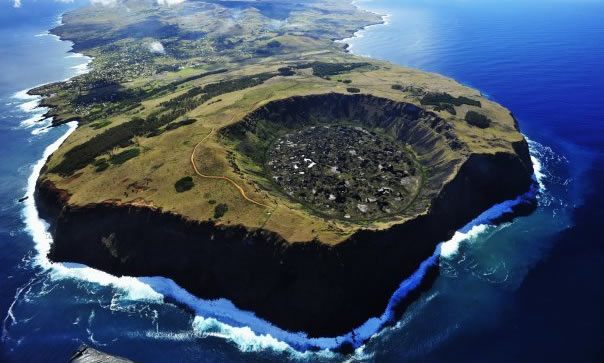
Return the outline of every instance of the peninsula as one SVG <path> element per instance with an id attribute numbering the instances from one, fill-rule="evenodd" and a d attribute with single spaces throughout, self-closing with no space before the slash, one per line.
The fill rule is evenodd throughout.
<path id="1" fill-rule="evenodd" d="M 116 275 L 168 277 L 194 295 L 207 299 L 224 298 L 281 328 L 315 337 L 332 337 L 346 333 L 384 312 L 392 294 L 435 250 L 437 245 L 492 205 L 515 197 L 531 189 L 533 171 L 527 143 L 510 111 L 481 94 L 446 77 L 352 55 L 336 40 L 350 37 L 362 27 L 382 22 L 378 15 L 357 9 L 349 0 L 188 1 L 167 7 L 154 1 L 123 1 L 113 6 L 89 6 L 67 13 L 52 33 L 74 42 L 74 50 L 93 58 L 90 72 L 67 81 L 46 85 L 29 92 L 42 96 L 55 125 L 77 120 L 78 127 L 47 161 L 37 185 L 36 201 L 41 214 L 50 224 L 54 242 L 49 256 L 52 261 L 81 263 Z M 422 281 L 428 287 L 439 271 L 435 264 Z M 419 290 L 400 302 L 397 308 L 402 312 Z"/>

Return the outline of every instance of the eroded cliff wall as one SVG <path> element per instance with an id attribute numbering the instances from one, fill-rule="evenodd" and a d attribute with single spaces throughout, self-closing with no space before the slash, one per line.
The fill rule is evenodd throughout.
<path id="1" fill-rule="evenodd" d="M 51 222 L 54 241 L 49 257 L 54 261 L 82 263 L 116 275 L 169 277 L 193 294 L 203 298 L 228 298 L 240 308 L 253 311 L 259 316 L 287 330 L 308 332 L 310 336 L 336 336 L 347 332 L 363 323 L 369 318 L 383 313 L 390 297 L 400 283 L 417 269 L 420 263 L 430 256 L 439 242 L 448 239 L 458 229 L 492 205 L 528 191 L 532 183 L 530 162 L 515 154 L 499 153 L 486 155 L 472 154 L 464 163 L 455 177 L 445 186 L 428 213 L 384 231 L 361 230 L 344 242 L 330 248 L 318 241 L 290 244 L 273 232 L 229 226 L 217 226 L 212 222 L 191 222 L 177 215 L 146 207 L 121 206 L 109 203 L 73 207 L 66 203 L 68 196 L 48 182 L 38 184 L 36 199 L 43 217 Z M 436 265 L 424 279 L 428 286 L 437 274 Z M 412 299 L 407 299 L 399 309 L 403 309 Z"/>

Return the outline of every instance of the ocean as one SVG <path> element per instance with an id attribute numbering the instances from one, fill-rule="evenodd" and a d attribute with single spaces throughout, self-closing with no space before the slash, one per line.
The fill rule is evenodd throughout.
<path id="1" fill-rule="evenodd" d="M 48 121 L 38 122 L 44 111 L 36 108 L 38 100 L 23 91 L 40 84 L 65 79 L 86 70 L 88 59 L 69 52 L 72 45 L 46 33 L 59 23 L 61 14 L 85 2 L 22 1 L 20 9 L 7 2 L 0 4 L 0 144 L 3 150 L 0 177 L 0 316 L 1 322 L 0 361 L 38 362 L 65 361 L 81 342 L 140 362 L 239 361 L 336 361 L 507 362 L 512 361 L 595 362 L 604 361 L 604 255 L 600 185 L 604 185 L 604 107 L 604 1 L 567 1 L 561 0 L 507 1 L 385 0 L 357 1 L 357 5 L 385 15 L 386 24 L 368 27 L 346 41 L 353 53 L 449 76 L 474 88 L 512 110 L 529 142 L 540 187 L 537 195 L 539 206 L 533 214 L 499 226 L 492 226 L 487 221 L 510 206 L 511 202 L 494 207 L 440 246 L 440 277 L 392 326 L 376 331 L 366 327 L 373 337 L 349 356 L 324 350 L 304 351 L 305 338 L 275 329 L 224 301 L 212 302 L 199 301 L 164 279 L 116 278 L 77 264 L 52 264 L 44 257 L 51 241 L 30 197 L 21 203 L 19 199 L 32 193 L 36 175 L 46 155 L 54 150 L 76 125 L 48 128 Z M 400 294 L 413 285 L 413 279 L 401 284 Z"/>

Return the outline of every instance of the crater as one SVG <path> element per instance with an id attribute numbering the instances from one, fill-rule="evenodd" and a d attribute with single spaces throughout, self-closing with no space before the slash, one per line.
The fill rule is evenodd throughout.
<path id="1" fill-rule="evenodd" d="M 262 189 L 277 197 L 287 198 L 300 204 L 306 210 L 321 217 L 361 222 L 416 215 L 426 210 L 460 160 L 458 152 L 464 145 L 454 136 L 448 123 L 434 114 L 412 104 L 361 94 L 352 95 L 331 93 L 317 95 L 297 96 L 270 102 L 247 115 L 240 121 L 221 130 L 222 142 L 235 156 L 230 162 L 234 170 L 252 180 Z"/>

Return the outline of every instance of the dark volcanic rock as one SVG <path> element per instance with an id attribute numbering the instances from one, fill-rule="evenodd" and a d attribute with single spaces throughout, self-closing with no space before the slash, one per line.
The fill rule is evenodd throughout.
<path id="1" fill-rule="evenodd" d="M 120 357 L 107 354 L 82 344 L 69 360 L 68 363 L 133 363 L 133 361 Z"/>

